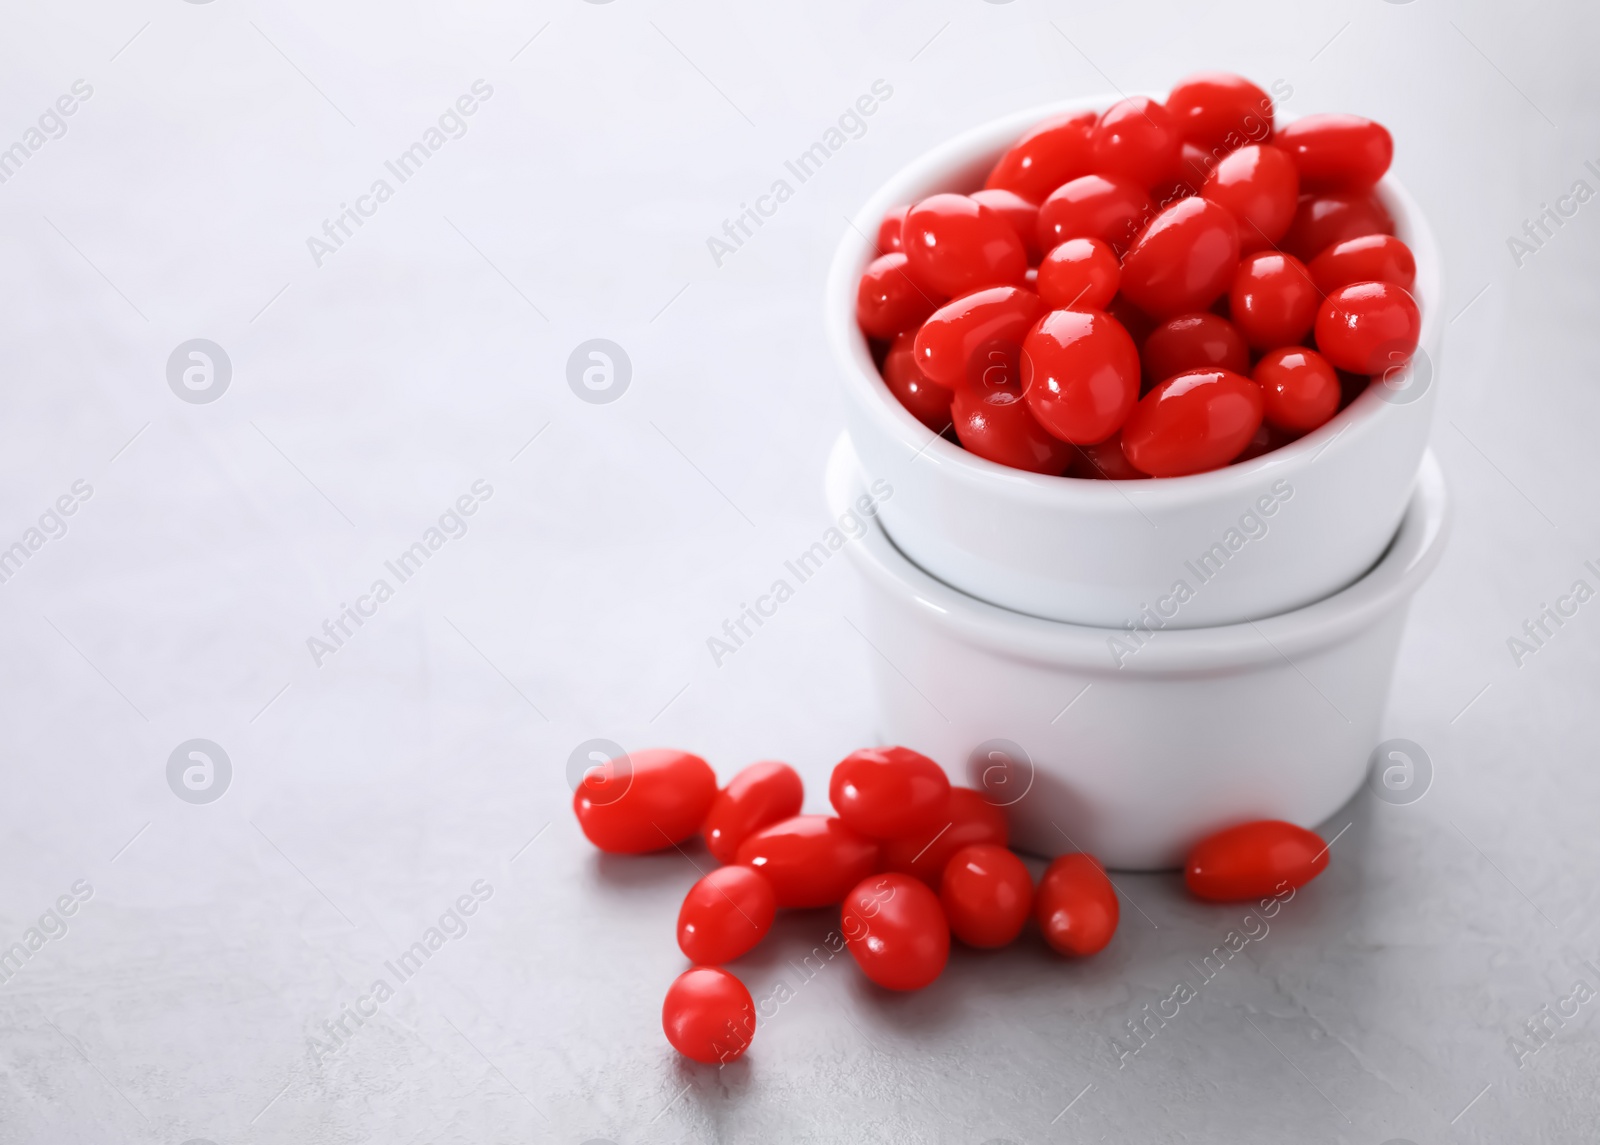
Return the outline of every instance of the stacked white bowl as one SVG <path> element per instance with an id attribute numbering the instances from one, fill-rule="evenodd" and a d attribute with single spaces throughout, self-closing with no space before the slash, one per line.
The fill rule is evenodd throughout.
<path id="1" fill-rule="evenodd" d="M 1423 315 L 1420 347 L 1409 365 L 1376 382 L 1321 429 L 1251 461 L 1192 476 L 1131 483 L 1039 476 L 986 461 L 925 429 L 887 390 L 854 319 L 856 282 L 876 252 L 867 235 L 890 209 L 940 191 L 976 190 L 999 155 L 1032 125 L 1061 112 L 1108 105 L 1108 98 L 1048 105 L 1017 113 L 957 137 L 907 166 L 872 197 L 840 244 L 827 284 L 825 321 L 845 389 L 848 427 L 830 459 L 826 489 L 833 514 L 871 515 L 866 534 L 850 548 L 865 585 L 863 631 L 874 647 L 882 738 L 927 753 L 1008 808 L 1015 846 L 1044 855 L 1086 849 L 1115 869 L 1177 866 L 1194 842 L 1219 828 L 1250 819 L 1279 818 L 1312 827 L 1345 802 L 1362 782 L 1377 737 L 1408 601 L 1442 554 L 1447 522 L 1444 481 L 1427 450 L 1442 329 L 1438 257 L 1432 235 L 1414 202 L 1391 176 L 1377 189 L 1418 264 L 1414 294 Z"/>

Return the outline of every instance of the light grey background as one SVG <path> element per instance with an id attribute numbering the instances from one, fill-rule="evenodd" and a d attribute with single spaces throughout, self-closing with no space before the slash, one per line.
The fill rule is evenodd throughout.
<path id="1" fill-rule="evenodd" d="M 10 145 L 80 78 L 94 93 L 0 188 L 0 547 L 19 539 L 78 480 L 93 492 L 0 591 L 8 781 L 0 805 L 0 945 L 17 941 L 80 879 L 93 894 L 0 990 L 0 1138 L 11 1143 L 713 1141 L 1561 1142 L 1588 1139 L 1600 1110 L 1595 999 L 1519 1065 L 1511 1039 L 1582 980 L 1600 990 L 1595 804 L 1600 602 L 1590 603 L 1519 669 L 1505 641 L 1597 562 L 1596 203 L 1516 266 L 1506 239 L 1581 178 L 1600 191 L 1596 9 L 1577 3 L 1007 4 L 315 3 L 87 1 L 6 7 L 0 18 L 0 147 Z M 704 853 L 604 861 L 582 841 L 568 807 L 567 755 L 589 738 L 698 749 L 724 774 L 759 757 L 793 760 L 821 809 L 827 768 L 875 734 L 850 571 L 833 563 L 720 668 L 705 642 L 825 527 L 819 469 L 842 419 L 819 326 L 819 283 L 847 216 L 894 168 L 951 133 L 1035 101 L 1152 88 L 1208 66 L 1292 85 L 1291 109 L 1366 113 L 1394 130 L 1397 170 L 1432 217 L 1447 261 L 1450 319 L 1435 442 L 1457 500 L 1455 540 L 1412 612 L 1386 727 L 1432 756 L 1433 789 L 1408 807 L 1361 795 L 1323 830 L 1338 837 L 1330 869 L 1121 1069 L 1113 1040 L 1237 925 L 1242 912 L 1189 902 L 1173 876 L 1128 876 L 1121 933 L 1099 958 L 1065 965 L 1030 942 L 994 955 L 957 952 L 939 984 L 915 997 L 884 997 L 838 960 L 801 986 L 794 964 L 829 931 L 827 912 L 791 916 L 737 969 L 759 999 L 783 980 L 795 991 L 735 1067 L 687 1068 L 663 1042 L 659 1001 L 681 964 L 672 921 Z M 759 232 L 717 266 L 706 242 L 880 78 L 894 94 Z M 480 479 L 493 490 L 453 539 L 319 667 L 306 642 Z M 493 96 L 319 268 L 306 243 L 480 78 Z M 311 1042 L 479 879 L 489 890 L 468 925 L 332 1054 Z M 615 403 L 580 401 L 566 380 L 569 353 L 593 337 L 623 346 L 633 378 Z M 168 355 L 194 337 L 223 346 L 233 378 L 213 403 L 180 401 L 166 379 Z M 232 785 L 213 803 L 188 803 L 167 786 L 168 755 L 198 737 L 228 753 Z"/>

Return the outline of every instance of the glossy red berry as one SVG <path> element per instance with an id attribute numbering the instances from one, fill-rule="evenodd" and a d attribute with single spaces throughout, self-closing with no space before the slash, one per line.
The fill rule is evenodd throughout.
<path id="1" fill-rule="evenodd" d="M 1041 204 L 1037 222 L 1038 246 L 1047 252 L 1068 239 L 1082 237 L 1095 238 L 1106 242 L 1119 255 L 1128 248 L 1144 225 L 1155 214 L 1147 189 L 1124 177 L 1090 174 L 1072 180 L 1056 189 Z"/>
<path id="2" fill-rule="evenodd" d="M 1022 351 L 1023 392 L 1031 413 L 1048 432 L 1064 442 L 1082 445 L 1105 440 L 1118 430 L 1138 399 L 1140 367 L 1137 348 L 1125 329 L 1105 312 L 1088 310 L 1057 310 L 1047 315 L 1027 334 Z"/>
<path id="3" fill-rule="evenodd" d="M 1370 375 L 1338 370 L 1341 392 L 1339 410 L 1345 409 L 1357 398 L 1366 391 L 1374 380 Z M 1377 380 L 1381 383 L 1381 378 Z"/>
<path id="4" fill-rule="evenodd" d="M 1229 310 L 1234 324 L 1253 348 L 1260 350 L 1297 344 L 1309 333 L 1317 315 L 1320 294 L 1306 266 L 1294 256 L 1274 251 L 1263 251 L 1248 256 L 1237 266 L 1229 293 Z"/>
<path id="5" fill-rule="evenodd" d="M 1308 266 L 1317 287 L 1326 295 L 1343 286 L 1366 281 L 1380 281 L 1392 283 L 1410 292 L 1414 283 L 1416 272 L 1415 258 L 1408 245 L 1392 235 L 1373 234 L 1335 244 L 1325 249 Z"/>
<path id="6" fill-rule="evenodd" d="M 909 205 L 903 205 L 890 211 L 880 223 L 876 240 L 877 249 L 880 255 L 902 250 L 902 231 L 906 215 L 909 210 Z"/>
<path id="7" fill-rule="evenodd" d="M 713 869 L 692 886 L 680 909 L 677 926 L 678 945 L 687 958 L 699 965 L 719 965 L 737 958 L 757 945 L 770 929 L 776 913 L 776 898 L 770 883 L 753 869 L 738 864 Z"/>
<path id="8" fill-rule="evenodd" d="M 1316 351 L 1298 346 L 1287 346 L 1266 351 L 1251 374 L 1262 390 L 1264 418 L 1271 427 L 1298 436 L 1321 426 L 1337 412 L 1341 395 L 1340 383 L 1334 367 Z"/>
<path id="9" fill-rule="evenodd" d="M 708 851 L 721 863 L 734 863 L 738 847 L 752 832 L 800 813 L 803 800 L 803 783 L 798 773 L 786 763 L 769 761 L 752 764 L 738 772 L 714 798 L 704 820 L 703 831 Z"/>
<path id="10" fill-rule="evenodd" d="M 1036 204 L 1041 202 L 1060 185 L 1091 171 L 1093 167 L 1089 133 L 1098 118 L 1097 112 L 1085 111 L 1066 114 L 1045 122 L 1029 132 L 1002 156 L 988 176 L 984 187 L 1007 189 Z"/>
<path id="11" fill-rule="evenodd" d="M 990 286 L 1022 284 L 1027 266 L 1026 248 L 1006 217 L 964 195 L 941 193 L 920 201 L 909 210 L 902 231 L 902 245 L 912 279 L 934 298 L 950 298 Z"/>
<path id="12" fill-rule="evenodd" d="M 1153 477 L 1172 477 L 1208 471 L 1230 463 L 1246 446 L 1259 428 L 1263 414 L 1263 400 L 1260 387 L 1248 377 L 1224 369 L 1202 369 L 1181 373 L 1157 385 L 1138 404 L 1122 429 L 1122 445 L 1130 463 Z"/>
<path id="13" fill-rule="evenodd" d="M 1072 477 L 1087 480 L 1134 480 L 1149 479 L 1149 475 L 1140 471 L 1129 462 L 1123 449 L 1120 432 L 1103 442 L 1076 447 L 1077 455 L 1068 474 Z"/>
<path id="14" fill-rule="evenodd" d="M 950 932 L 939 899 L 927 885 L 908 874 L 887 873 L 867 878 L 847 894 L 841 914 L 841 930 L 852 955 L 868 979 L 888 989 L 904 991 L 920 989 L 932 983 L 942 971 L 948 959 Z"/>
<path id="15" fill-rule="evenodd" d="M 969 452 L 988 461 L 1013 468 L 1053 476 L 1062 476 L 1071 460 L 1071 446 L 1045 430 L 1032 413 L 1020 386 L 1004 386 L 997 389 L 965 387 L 957 391 L 951 407 L 955 430 L 960 444 Z"/>
<path id="16" fill-rule="evenodd" d="M 1208 311 L 1201 311 L 1177 316 L 1156 327 L 1145 339 L 1140 353 L 1145 382 L 1152 386 L 1178 373 L 1197 368 L 1219 367 L 1243 374 L 1250 371 L 1250 355 L 1246 341 L 1231 321 Z"/>
<path id="17" fill-rule="evenodd" d="M 879 256 L 869 264 L 859 280 L 857 298 L 857 322 L 869 337 L 887 340 L 906 330 L 915 328 L 935 310 L 937 304 L 907 273 L 907 256 L 899 251 Z"/>
<path id="18" fill-rule="evenodd" d="M 886 839 L 921 832 L 943 821 L 951 790 L 948 778 L 936 762 L 908 748 L 893 746 L 858 750 L 841 760 L 831 772 L 829 798 L 842 820 L 853 829 L 871 838 Z"/>
<path id="19" fill-rule="evenodd" d="M 1120 263 L 1108 243 L 1096 238 L 1073 238 L 1058 244 L 1043 259 L 1038 267 L 1037 288 L 1039 296 L 1048 309 L 1085 309 L 1104 310 L 1116 294 L 1120 283 Z"/>
<path id="20" fill-rule="evenodd" d="M 1022 241 L 1030 261 L 1036 261 L 1041 253 L 1037 244 L 1037 228 L 1038 204 L 1009 189 L 997 188 L 987 188 L 971 193 L 970 198 L 1004 217 Z"/>
<path id="21" fill-rule="evenodd" d="M 980 290 L 954 299 L 932 313 L 917 332 L 915 342 L 917 364 L 925 377 L 949 389 L 968 387 L 998 388 L 1019 383 L 1018 362 L 1022 339 L 1046 309 L 1038 295 L 1021 287 L 1003 286 Z"/>
<path id="22" fill-rule="evenodd" d="M 945 866 L 952 855 L 965 846 L 982 843 L 1004 846 L 1008 843 L 1008 830 L 1004 813 L 980 792 L 970 788 L 952 787 L 944 813 L 936 824 L 916 833 L 883 842 L 881 866 L 885 870 L 911 874 L 937 889 Z"/>
<path id="23" fill-rule="evenodd" d="M 737 862 L 762 874 L 772 886 L 779 908 L 805 908 L 825 906 L 839 902 L 852 886 L 871 873 L 877 862 L 878 844 L 848 827 L 839 819 L 817 815 L 799 815 L 764 828 L 749 836 L 738 849 Z"/>
<path id="24" fill-rule="evenodd" d="M 1299 435 L 1276 429 L 1264 420 L 1245 448 L 1231 463 L 1237 465 L 1275 450 L 1295 439 Z"/>
<path id="25" fill-rule="evenodd" d="M 739 979 L 721 968 L 695 967 L 681 974 L 668 989 L 662 1012 L 662 1023 L 668 1041 L 680 1054 L 703 1064 L 721 1064 L 738 1059 L 749 1047 L 756 1025 L 756 1010 L 750 992 Z"/>
<path id="26" fill-rule="evenodd" d="M 1309 115 L 1284 126 L 1275 134 L 1273 143 L 1291 156 L 1299 169 L 1302 185 L 1309 190 L 1363 190 L 1375 184 L 1389 168 L 1393 152 L 1392 137 L 1382 125 L 1362 117 L 1345 114 Z"/>
<path id="27" fill-rule="evenodd" d="M 1272 146 L 1251 144 L 1226 155 L 1217 163 L 1200 192 L 1203 197 L 1227 209 L 1237 222 L 1241 249 L 1244 253 L 1273 248 L 1287 231 L 1294 217 L 1299 201 L 1298 173 L 1292 160 L 1283 152 Z"/>
<path id="28" fill-rule="evenodd" d="M 1154 214 L 1181 200 L 1198 194 L 1203 181 L 1190 178 L 1183 172 L 1177 178 L 1155 185 L 1150 193 Z"/>
<path id="29" fill-rule="evenodd" d="M 964 944 L 979 948 L 995 948 L 1010 944 L 1019 934 L 1031 913 L 1033 888 L 1030 874 L 1020 859 L 1006 847 L 989 844 L 968 845 L 956 852 L 946 864 L 938 894 L 951 930 Z"/>
<path id="30" fill-rule="evenodd" d="M 1119 323 L 1130 335 L 1137 346 L 1142 346 L 1143 342 L 1157 326 L 1157 322 L 1119 293 L 1113 300 L 1107 309 L 1107 313 Z"/>
<path id="31" fill-rule="evenodd" d="M 1227 289 L 1240 256 L 1238 226 L 1229 211 L 1205 198 L 1188 198 L 1161 211 L 1134 243 L 1123 260 L 1121 294 L 1154 318 L 1163 319 L 1191 311 L 1204 310 Z"/>
<path id="32" fill-rule="evenodd" d="M 1278 246 L 1306 262 L 1312 261 L 1329 246 L 1366 235 L 1394 233 L 1394 223 L 1388 211 L 1373 191 L 1302 194 L 1294 219 Z"/>
<path id="33" fill-rule="evenodd" d="M 1240 901 L 1274 895 L 1304 885 L 1323 871 L 1328 864 L 1327 847 L 1317 834 L 1282 820 L 1261 820 L 1242 824 L 1209 836 L 1194 847 L 1186 861 L 1185 884 L 1193 895 L 1211 901 Z"/>
<path id="34" fill-rule="evenodd" d="M 1073 853 L 1060 856 L 1051 863 L 1040 880 L 1034 898 L 1034 915 L 1046 942 L 1060 954 L 1076 957 L 1091 955 L 1104 948 L 1114 935 L 1121 914 L 1116 892 L 1100 863 L 1089 854 Z"/>
<path id="35" fill-rule="evenodd" d="M 629 753 L 587 771 L 574 792 L 574 810 L 584 835 L 600 850 L 615 853 L 644 853 L 672 846 L 698 833 L 716 793 L 716 776 L 704 759 L 686 752 L 668 749 L 654 749 Z"/>
<path id="36" fill-rule="evenodd" d="M 1376 374 L 1403 364 L 1414 353 L 1420 336 L 1421 318 L 1417 305 L 1408 292 L 1390 282 L 1366 282 L 1340 287 L 1325 298 L 1315 320 L 1316 348 L 1336 367 L 1358 373 Z"/>
<path id="37" fill-rule="evenodd" d="M 1185 141 L 1208 152 L 1225 153 L 1249 143 L 1263 142 L 1272 135 L 1274 123 L 1272 99 L 1262 89 L 1240 76 L 1219 72 L 1201 72 L 1185 78 L 1172 88 L 1164 104 Z"/>
<path id="38" fill-rule="evenodd" d="M 1214 153 L 1210 150 L 1199 147 L 1186 141 L 1182 149 L 1182 161 L 1180 165 L 1180 178 L 1198 191 L 1204 184 L 1225 152 L 1219 150 Z"/>
<path id="39" fill-rule="evenodd" d="M 908 330 L 897 336 L 887 353 L 882 368 L 882 375 L 886 385 L 907 411 L 934 433 L 942 433 L 952 425 L 951 403 L 953 396 L 952 390 L 933 382 L 925 376 L 917 365 L 915 351 L 915 332 Z"/>
<path id="40" fill-rule="evenodd" d="M 1174 179 L 1180 171 L 1182 137 L 1171 114 L 1160 102 L 1142 96 L 1121 99 L 1106 109 L 1090 134 L 1095 172 L 1124 177 L 1146 188 Z"/>

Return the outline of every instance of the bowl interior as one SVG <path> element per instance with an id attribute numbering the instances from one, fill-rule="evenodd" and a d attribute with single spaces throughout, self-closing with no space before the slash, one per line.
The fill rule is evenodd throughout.
<path id="1" fill-rule="evenodd" d="M 1007 115 L 952 138 L 907 164 L 870 197 L 840 241 L 826 285 L 825 324 L 846 384 L 879 431 L 903 442 L 909 454 L 928 455 L 963 482 L 1004 492 L 1008 497 L 1069 507 L 1077 511 L 1128 512 L 1125 484 L 1032 474 L 987 461 L 934 434 L 908 413 L 885 385 L 854 317 L 856 282 L 876 252 L 873 238 L 879 221 L 890 209 L 940 191 L 965 191 L 979 187 L 995 161 L 1023 133 L 1045 118 L 1076 110 L 1105 108 L 1120 96 L 1102 96 L 1047 104 Z M 1269 477 L 1308 465 L 1333 438 L 1343 436 L 1352 444 L 1365 437 L 1382 418 L 1404 416 L 1404 408 L 1383 400 L 1375 385 L 1317 430 L 1258 458 L 1201 474 L 1138 482 L 1139 501 L 1183 505 L 1242 493 Z M 1423 316 L 1419 352 L 1436 358 L 1441 332 L 1440 274 L 1436 244 L 1420 208 L 1391 173 L 1378 184 L 1379 196 L 1394 218 L 1397 235 L 1412 249 L 1418 268 L 1413 292 Z M 1278 110 L 1274 112 L 1280 124 L 1298 117 Z"/>

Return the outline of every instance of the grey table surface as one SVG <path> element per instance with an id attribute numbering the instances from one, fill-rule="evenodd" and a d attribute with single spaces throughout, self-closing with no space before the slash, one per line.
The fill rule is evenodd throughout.
<path id="1" fill-rule="evenodd" d="M 85 0 L 0 10 L 0 190 L 0 546 L 25 546 L 0 588 L 8 787 L 0 806 L 0 944 L 23 944 L 0 986 L 0 1141 L 41 1143 L 679 1141 L 1563 1142 L 1593 1140 L 1600 1107 L 1600 896 L 1595 883 L 1600 603 L 1587 603 L 1531 656 L 1507 642 L 1600 562 L 1594 507 L 1600 134 L 1596 8 L 1587 4 L 1385 3 L 1074 6 L 1036 2 L 901 4 L 279 3 Z M 1066 965 L 1030 942 L 994 955 L 959 951 L 935 988 L 885 997 L 842 959 L 800 967 L 832 925 L 825 911 L 788 916 L 738 970 L 759 998 L 785 995 L 746 1059 L 721 1070 L 685 1066 L 663 1042 L 659 1000 L 681 964 L 672 922 L 704 853 L 603 860 L 581 838 L 570 812 L 567 757 L 588 739 L 696 748 L 724 773 L 759 757 L 793 760 L 820 810 L 830 764 L 875 736 L 867 650 L 844 620 L 858 604 L 849 568 L 832 564 L 735 655 L 716 665 L 705 643 L 821 526 L 820 468 L 842 418 L 820 329 L 819 286 L 836 237 L 878 180 L 950 133 L 1031 103 L 1110 90 L 1157 89 L 1206 66 L 1287 83 L 1290 109 L 1364 112 L 1394 129 L 1398 172 L 1432 217 L 1447 262 L 1449 323 L 1434 444 L 1456 498 L 1456 531 L 1444 563 L 1414 604 L 1384 729 L 1429 754 L 1432 786 L 1408 806 L 1361 795 L 1323 826 L 1335 861 L 1142 1045 L 1127 1033 L 1237 927 L 1244 912 L 1191 903 L 1171 875 L 1126 876 L 1122 930 L 1102 956 Z M 618 401 L 580 401 L 568 357 L 596 337 L 622 347 L 631 375 Z M 891 91 L 802 183 L 787 169 L 877 82 Z M 730 220 L 782 178 L 793 193 L 746 238 Z M 210 340 L 229 373 L 181 378 L 185 343 Z M 388 965 L 433 928 L 440 949 L 412 976 Z M 185 788 L 195 738 L 219 764 Z M 420 541 L 429 559 L 404 577 L 387 565 Z"/>

